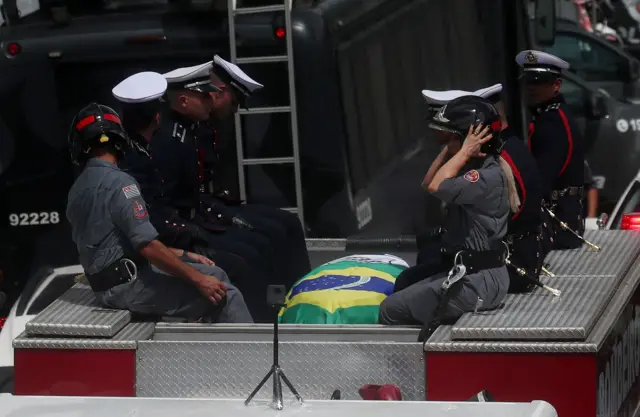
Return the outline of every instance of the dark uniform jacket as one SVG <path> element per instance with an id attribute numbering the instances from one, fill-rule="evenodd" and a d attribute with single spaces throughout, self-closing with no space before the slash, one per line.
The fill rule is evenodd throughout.
<path id="1" fill-rule="evenodd" d="M 584 232 L 584 220 L 582 214 L 584 202 L 584 141 L 582 135 L 575 125 L 572 117 L 567 111 L 563 96 L 559 95 L 555 98 L 532 109 L 532 122 L 529 127 L 529 135 L 528 146 L 537 162 L 541 176 L 545 203 L 556 215 L 559 219 L 565 222 L 575 231 L 580 234 Z M 581 245 L 581 241 L 568 232 L 559 229 L 559 224 L 555 221 L 556 228 L 555 249 L 568 249 L 577 247 Z"/>
<path id="2" fill-rule="evenodd" d="M 527 148 L 525 143 L 508 129 L 503 132 L 505 144 L 501 153 L 502 158 L 509 164 L 514 175 L 521 204 L 519 211 L 513 214 L 511 220 L 509 227 L 509 234 L 519 234 L 534 229 L 540 225 L 543 190 L 541 182 L 541 176 L 535 160 Z"/>
<path id="3" fill-rule="evenodd" d="M 190 223 L 185 219 L 180 218 L 177 211 L 171 204 L 165 193 L 165 182 L 160 172 L 154 164 L 150 154 L 150 147 L 145 138 L 134 133 L 128 133 L 135 147 L 126 152 L 125 157 L 119 162 L 119 166 L 139 183 L 149 211 L 151 222 L 158 231 L 161 241 L 171 247 L 191 250 L 194 245 L 205 245 L 205 239 L 196 225 Z"/>
<path id="4" fill-rule="evenodd" d="M 512 215 L 507 236 L 504 241 L 509 245 L 511 256 L 510 261 L 517 267 L 525 270 L 531 278 L 538 279 L 545 256 L 550 248 L 549 231 L 545 226 L 550 224 L 542 209 L 543 192 L 540 173 L 535 160 L 527 148 L 526 144 L 513 132 L 508 129 L 502 132 L 505 143 L 501 156 L 509 165 L 513 173 L 516 184 L 521 205 L 519 210 Z M 525 292 L 534 288 L 531 282 L 522 277 L 513 267 L 509 267 L 510 283 L 509 292 Z"/>
<path id="5" fill-rule="evenodd" d="M 168 205 L 177 209 L 181 217 L 186 220 L 191 220 L 210 231 L 224 231 L 225 227 L 223 222 L 230 217 L 222 211 L 224 207 L 217 207 L 219 211 L 211 211 L 209 207 L 203 206 L 201 202 L 202 195 L 203 169 L 197 143 L 197 136 L 200 126 L 174 111 L 170 110 L 162 117 L 161 126 L 152 139 L 150 148 L 154 167 L 158 169 L 164 181 L 164 195 Z"/>
<path id="6" fill-rule="evenodd" d="M 223 173 L 223 168 L 218 150 L 218 135 L 215 127 L 208 123 L 201 123 L 197 130 L 198 142 L 197 140 L 199 161 L 201 170 L 200 173 L 201 185 L 200 189 L 201 193 L 201 199 L 206 205 L 215 207 L 217 211 L 224 212 L 224 206 L 242 204 L 242 201 L 233 199 L 230 194 L 224 187 L 221 180 Z M 228 212 L 227 216 L 232 212 Z"/>

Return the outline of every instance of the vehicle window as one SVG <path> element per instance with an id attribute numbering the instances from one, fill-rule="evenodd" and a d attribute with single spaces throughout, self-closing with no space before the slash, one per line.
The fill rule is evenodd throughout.
<path id="1" fill-rule="evenodd" d="M 570 63 L 570 71 L 574 72 L 587 81 L 618 81 L 620 77 L 619 70 L 627 59 L 613 50 L 594 40 L 577 34 L 559 34 L 556 35 L 554 46 L 544 48 L 544 51 L 559 57 Z"/>
<path id="2" fill-rule="evenodd" d="M 612 229 L 619 229 L 621 225 L 622 217 L 625 214 L 629 213 L 640 212 L 640 182 L 635 181 L 633 186 L 625 198 L 623 203 L 620 207 L 620 209 L 612 223 Z"/>
<path id="3" fill-rule="evenodd" d="M 33 302 L 26 313 L 26 315 L 34 315 L 38 314 L 63 294 L 74 285 L 75 275 L 62 275 L 55 278 Z"/>
<path id="4" fill-rule="evenodd" d="M 565 99 L 567 105 L 576 116 L 580 116 L 584 115 L 585 111 L 585 100 L 586 92 L 584 88 L 573 82 L 567 79 L 563 79 L 562 85 L 560 91 L 563 95 Z"/>

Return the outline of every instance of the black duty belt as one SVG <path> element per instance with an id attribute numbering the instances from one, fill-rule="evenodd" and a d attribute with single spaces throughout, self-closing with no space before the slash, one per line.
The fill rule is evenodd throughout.
<path id="1" fill-rule="evenodd" d="M 573 196 L 584 197 L 584 189 L 581 185 L 580 187 L 567 187 L 563 189 L 557 190 L 553 190 L 550 197 L 552 201 L 556 201 L 563 197 L 569 196 Z"/>
<path id="2" fill-rule="evenodd" d="M 487 269 L 497 268 L 505 265 L 506 254 L 504 249 L 500 250 L 499 249 L 491 250 L 479 251 L 462 248 L 463 249 L 454 250 L 450 248 L 442 248 L 443 258 L 443 264 L 453 266 L 456 260 L 456 256 L 459 256 L 458 263 L 461 263 L 465 265 L 468 275 L 472 273 Z"/>
<path id="3" fill-rule="evenodd" d="M 101 292 L 106 291 L 114 287 L 128 282 L 136 278 L 139 268 L 137 263 L 128 258 L 122 258 L 114 262 L 98 273 L 86 276 L 88 282 L 94 292 Z"/>

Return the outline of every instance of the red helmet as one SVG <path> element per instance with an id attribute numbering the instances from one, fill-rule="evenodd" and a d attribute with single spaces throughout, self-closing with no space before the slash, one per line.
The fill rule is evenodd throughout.
<path id="1" fill-rule="evenodd" d="M 86 161 L 88 153 L 93 149 L 103 147 L 110 147 L 118 151 L 123 152 L 127 147 L 131 147 L 131 143 L 123 127 L 118 113 L 109 107 L 94 103 L 93 102 L 78 112 L 72 123 L 68 139 L 70 148 L 71 158 L 74 164 L 80 165 Z"/>

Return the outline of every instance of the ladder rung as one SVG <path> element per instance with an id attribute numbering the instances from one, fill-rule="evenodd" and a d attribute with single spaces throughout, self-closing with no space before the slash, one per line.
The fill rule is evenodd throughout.
<path id="1" fill-rule="evenodd" d="M 298 208 L 296 207 L 288 207 L 284 208 L 279 208 L 282 210 L 283 210 L 296 214 L 298 213 Z"/>
<path id="2" fill-rule="evenodd" d="M 236 64 L 240 65 L 241 64 L 267 63 L 287 62 L 288 58 L 288 55 L 279 55 L 275 56 L 249 57 L 236 58 Z"/>
<path id="3" fill-rule="evenodd" d="M 281 164 L 294 163 L 295 159 L 292 157 L 278 157 L 274 158 L 258 158 L 244 159 L 243 162 L 244 166 L 251 165 L 258 165 L 277 164 Z"/>
<path id="4" fill-rule="evenodd" d="M 284 11 L 286 6 L 282 5 L 277 5 L 265 6 L 255 7 L 239 8 L 234 11 L 238 15 L 244 15 L 264 13 Z"/>
<path id="5" fill-rule="evenodd" d="M 283 106 L 279 107 L 262 107 L 247 109 L 240 109 L 237 113 L 243 115 L 260 114 L 283 113 L 288 113 L 292 110 L 290 106 Z"/>

